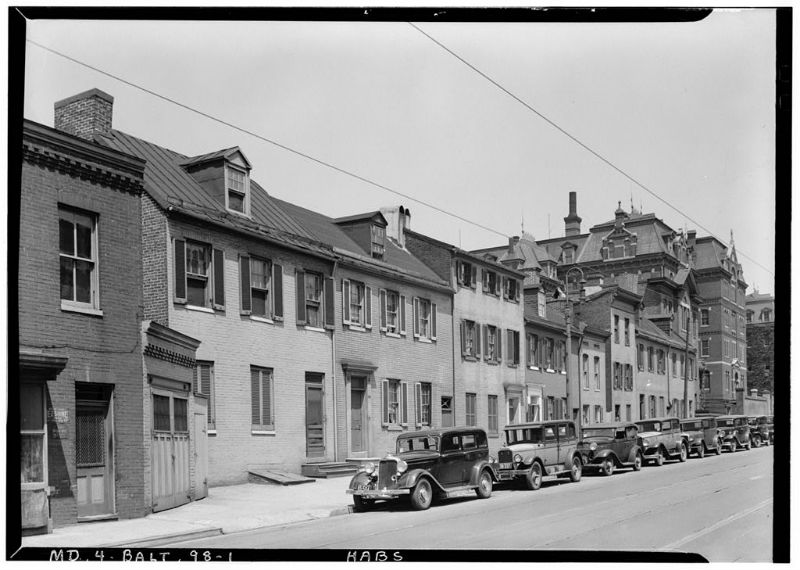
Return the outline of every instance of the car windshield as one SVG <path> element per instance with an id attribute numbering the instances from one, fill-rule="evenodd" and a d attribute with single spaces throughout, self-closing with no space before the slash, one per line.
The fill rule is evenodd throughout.
<path id="1" fill-rule="evenodd" d="M 767 418 L 765 417 L 762 417 L 758 418 L 757 422 L 759 425 L 763 424 L 767 424 Z"/>
<path id="2" fill-rule="evenodd" d="M 698 430 L 702 428 L 702 423 L 698 421 L 693 421 L 695 422 L 688 422 L 682 423 L 682 428 L 686 430 Z"/>
<path id="3" fill-rule="evenodd" d="M 604 429 L 584 429 L 582 433 L 583 433 L 583 439 L 602 438 L 614 438 L 616 431 L 614 428 L 606 428 Z"/>
<path id="4" fill-rule="evenodd" d="M 650 431 L 661 431 L 661 422 L 640 422 L 641 431 L 645 432 Z"/>
<path id="5" fill-rule="evenodd" d="M 397 449 L 398 453 L 402 452 L 428 450 L 438 451 L 438 438 L 431 436 L 415 436 L 417 437 L 400 438 L 397 442 Z"/>
<path id="6" fill-rule="evenodd" d="M 719 419 L 717 420 L 718 426 L 725 427 L 729 427 L 734 426 L 734 420 L 732 419 Z"/>
<path id="7" fill-rule="evenodd" d="M 529 428 L 507 429 L 506 432 L 506 441 L 508 445 L 520 443 L 543 443 L 542 431 L 541 426 L 537 428 Z"/>

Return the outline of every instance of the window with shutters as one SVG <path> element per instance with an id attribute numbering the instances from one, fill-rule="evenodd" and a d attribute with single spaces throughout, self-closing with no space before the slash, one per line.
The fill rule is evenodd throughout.
<path id="1" fill-rule="evenodd" d="M 520 340 L 519 331 L 507 329 L 507 364 L 512 367 L 518 365 L 520 361 L 519 340 Z"/>
<path id="2" fill-rule="evenodd" d="M 485 325 L 485 341 L 484 357 L 488 362 L 496 363 L 500 360 L 499 330 L 496 326 L 490 325 Z"/>
<path id="3" fill-rule="evenodd" d="M 269 261 L 256 257 L 250 257 L 250 275 L 251 315 L 269 318 L 272 316 L 272 305 L 270 296 L 271 284 L 271 265 Z"/>
<path id="4" fill-rule="evenodd" d="M 460 286 L 475 289 L 477 277 L 477 268 L 474 264 L 462 261 L 457 261 L 457 281 Z"/>
<path id="5" fill-rule="evenodd" d="M 397 336 L 405 332 L 405 327 L 400 325 L 402 320 L 404 326 L 405 311 L 404 302 L 405 297 L 400 295 L 397 291 L 387 290 L 380 290 L 379 295 L 380 309 L 381 313 L 380 318 L 380 326 L 381 330 L 391 336 Z"/>
<path id="6" fill-rule="evenodd" d="M 488 433 L 491 435 L 496 435 L 499 433 L 498 414 L 498 397 L 495 395 L 488 395 Z"/>
<path id="7" fill-rule="evenodd" d="M 211 308 L 218 310 L 224 310 L 225 301 L 224 288 L 224 252 L 219 249 L 213 249 L 211 245 L 197 241 L 177 239 L 174 242 L 174 265 L 175 285 L 174 298 L 176 302 L 185 304 L 192 307 Z"/>
<path id="8" fill-rule="evenodd" d="M 372 289 L 368 287 L 362 282 L 345 279 L 343 281 L 343 322 L 356 330 L 369 329 L 372 327 Z"/>
<path id="9" fill-rule="evenodd" d="M 647 370 L 651 373 L 654 369 L 654 350 L 652 346 L 648 346 L 647 349 Z"/>
<path id="10" fill-rule="evenodd" d="M 415 397 L 416 406 L 415 411 L 416 424 L 419 426 L 431 426 L 431 420 L 432 384 L 431 383 L 421 382 L 416 384 L 415 387 L 416 392 Z"/>
<path id="11" fill-rule="evenodd" d="M 503 277 L 503 298 L 509 301 L 514 302 L 518 302 L 519 298 L 519 284 L 518 280 L 510 277 Z"/>
<path id="12" fill-rule="evenodd" d="M 546 338 L 545 361 L 545 365 L 546 369 L 550 372 L 554 372 L 555 350 L 555 341 L 551 338 Z"/>
<path id="13" fill-rule="evenodd" d="M 483 292 L 499 297 L 501 293 L 501 283 L 498 274 L 492 270 L 483 269 L 482 274 L 482 288 Z"/>
<path id="14" fill-rule="evenodd" d="M 461 327 L 462 337 L 462 355 L 468 360 L 476 360 L 480 354 L 480 325 L 474 321 L 468 320 L 464 320 Z"/>
<path id="15" fill-rule="evenodd" d="M 186 240 L 186 273 L 187 303 L 194 306 L 207 307 L 211 305 L 210 285 L 211 263 L 211 246 L 209 245 Z"/>
<path id="16" fill-rule="evenodd" d="M 597 392 L 601 389 L 600 368 L 600 357 L 596 356 L 594 358 L 594 388 Z"/>
<path id="17" fill-rule="evenodd" d="M 582 370 L 583 384 L 583 388 L 588 390 L 590 386 L 589 385 L 589 354 L 582 354 Z"/>
<path id="18" fill-rule="evenodd" d="M 318 328 L 323 328 L 323 275 L 310 272 L 306 272 L 304 281 L 305 289 L 306 319 L 307 326 Z"/>
<path id="19" fill-rule="evenodd" d="M 539 345 L 540 340 L 537 334 L 527 334 L 527 357 L 528 366 L 533 369 L 539 369 L 539 361 L 538 359 L 540 354 Z"/>
<path id="20" fill-rule="evenodd" d="M 624 322 L 624 342 L 625 346 L 630 346 L 630 319 L 625 317 Z"/>
<path id="21" fill-rule="evenodd" d="M 413 300 L 414 322 L 414 337 L 419 340 L 430 341 L 436 340 L 437 336 L 436 327 L 437 316 L 436 309 L 437 305 L 428 299 L 416 297 Z"/>
<path id="22" fill-rule="evenodd" d="M 476 408 L 477 396 L 475 393 L 466 393 L 466 426 L 477 426 L 477 421 Z"/>
<path id="23" fill-rule="evenodd" d="M 251 365 L 251 428 L 253 432 L 271 431 L 275 431 L 274 410 L 273 373 L 272 369 L 259 367 Z"/>
<path id="24" fill-rule="evenodd" d="M 382 422 L 383 426 L 396 427 L 406 426 L 408 422 L 408 384 L 398 379 L 387 379 L 382 381 Z"/>
<path id="25" fill-rule="evenodd" d="M 99 310 L 99 277 L 97 269 L 98 254 L 97 231 L 97 217 L 86 212 L 59 206 L 59 251 L 60 273 L 60 296 L 62 309 L 87 309 L 93 311 Z"/>
<path id="26" fill-rule="evenodd" d="M 207 412 L 208 427 L 210 431 L 216 429 L 215 416 L 214 372 L 214 363 L 207 361 L 201 361 L 197 360 L 194 381 L 194 389 L 195 393 L 203 395 L 208 399 Z"/>
<path id="27" fill-rule="evenodd" d="M 621 364 L 617 362 L 613 362 L 613 372 L 614 376 L 613 383 L 613 389 L 618 390 L 622 390 L 621 368 Z"/>

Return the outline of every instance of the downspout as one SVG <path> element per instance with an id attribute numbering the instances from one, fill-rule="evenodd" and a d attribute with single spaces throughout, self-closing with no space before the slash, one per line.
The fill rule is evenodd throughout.
<path id="1" fill-rule="evenodd" d="M 336 381 L 336 359 L 335 326 L 336 319 L 334 314 L 334 324 L 331 330 L 332 358 L 332 386 L 333 408 L 334 412 L 333 417 L 333 432 L 334 460 L 335 462 L 339 460 L 338 439 L 338 417 Z M 338 259 L 334 259 L 332 272 L 333 284 L 333 294 L 334 300 L 332 310 L 334 309 L 335 305 L 336 292 L 335 291 L 336 271 L 338 264 Z"/>

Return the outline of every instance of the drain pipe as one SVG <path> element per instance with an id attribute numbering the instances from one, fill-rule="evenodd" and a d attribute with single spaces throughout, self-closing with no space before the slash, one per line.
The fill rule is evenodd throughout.
<path id="1" fill-rule="evenodd" d="M 335 311 L 334 314 L 334 322 L 331 330 L 332 358 L 332 385 L 333 407 L 333 435 L 334 457 L 334 462 L 339 462 L 338 437 L 338 419 L 336 377 L 336 345 L 335 341 L 336 337 L 335 332 L 336 324 Z M 338 259 L 335 259 L 333 264 L 332 277 L 333 281 L 332 285 L 333 289 L 333 306 L 329 310 L 334 310 L 335 306 L 336 292 L 335 288 L 336 276 L 336 271 L 338 264 Z"/>

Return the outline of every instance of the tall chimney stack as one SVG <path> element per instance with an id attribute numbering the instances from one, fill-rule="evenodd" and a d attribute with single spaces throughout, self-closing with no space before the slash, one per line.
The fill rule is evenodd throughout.
<path id="1" fill-rule="evenodd" d="M 95 88 L 62 100 L 55 103 L 55 118 L 54 125 L 56 129 L 79 137 L 88 140 L 93 140 L 95 134 L 107 133 L 112 129 L 113 97 L 102 91 Z"/>
<path id="2" fill-rule="evenodd" d="M 572 190 L 569 194 L 569 215 L 564 218 L 565 224 L 565 236 L 572 236 L 580 234 L 580 226 L 582 218 L 577 215 L 576 196 L 576 192 Z"/>

